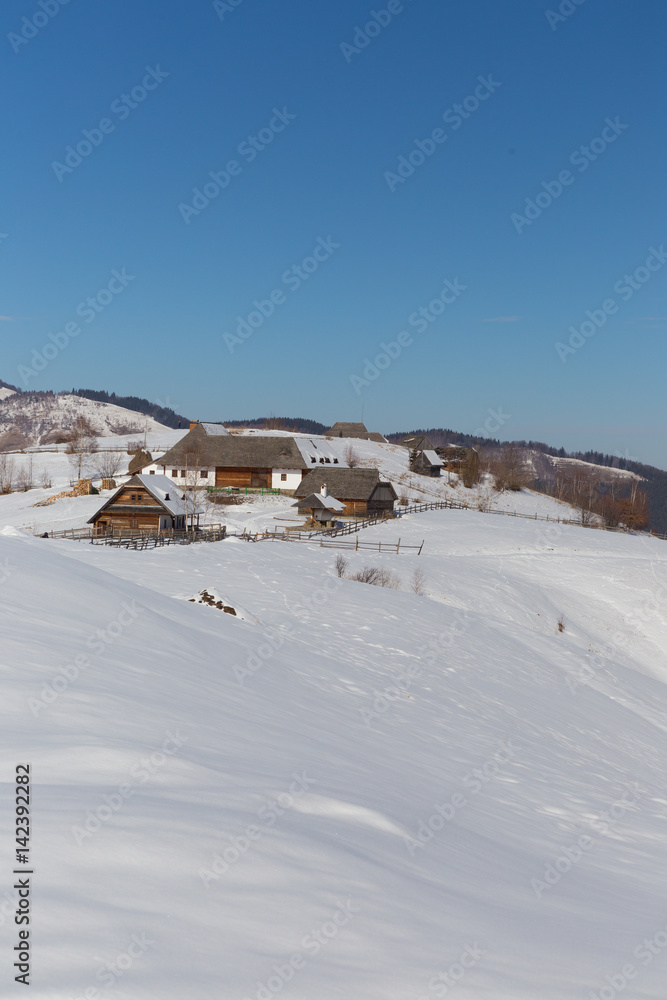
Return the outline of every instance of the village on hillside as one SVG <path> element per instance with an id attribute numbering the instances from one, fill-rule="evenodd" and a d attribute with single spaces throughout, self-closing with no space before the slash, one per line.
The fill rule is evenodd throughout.
<path id="1" fill-rule="evenodd" d="M 220 540 L 231 535 L 297 540 L 310 535 L 348 532 L 411 512 L 418 506 L 470 508 L 621 530 L 644 530 L 647 524 L 645 499 L 636 474 L 554 457 L 546 486 L 542 480 L 546 457 L 510 447 L 490 453 L 454 444 L 434 445 L 425 434 L 411 434 L 394 443 L 359 422 L 336 422 L 323 434 L 306 434 L 274 426 L 275 420 L 262 427 L 225 426 L 222 422 L 190 421 L 188 428 L 172 429 L 146 418 L 142 429 L 123 408 L 79 399 L 58 430 L 46 426 L 46 411 L 39 420 L 39 445 L 32 446 L 24 434 L 17 450 L 18 431 L 7 430 L 0 458 L 0 493 L 7 496 L 3 510 L 11 522 L 38 535 L 144 547 L 164 543 Z M 114 428 L 132 432 L 113 435 Z"/>

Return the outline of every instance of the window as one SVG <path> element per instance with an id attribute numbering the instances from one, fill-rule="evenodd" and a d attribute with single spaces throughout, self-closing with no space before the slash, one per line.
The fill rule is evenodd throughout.
<path id="1" fill-rule="evenodd" d="M 281 473 L 281 481 L 286 481 L 287 479 L 287 474 L 285 473 Z"/>
<path id="2" fill-rule="evenodd" d="M 209 474 L 208 470 L 201 470 L 200 473 L 200 478 L 204 479 L 208 479 Z"/>
<path id="3" fill-rule="evenodd" d="M 155 474 L 155 470 L 151 469 L 150 471 L 149 469 L 149 474 Z"/>
<path id="4" fill-rule="evenodd" d="M 137 519 L 131 519 L 130 523 L 130 527 L 133 528 L 138 528 L 138 523 Z"/>
<path id="5" fill-rule="evenodd" d="M 178 474 L 178 472 L 176 469 L 172 469 L 172 478 L 176 478 Z"/>
<path id="6" fill-rule="evenodd" d="M 181 471 L 180 469 L 180 474 L 181 478 L 184 478 L 186 475 L 186 470 L 182 469 Z"/>

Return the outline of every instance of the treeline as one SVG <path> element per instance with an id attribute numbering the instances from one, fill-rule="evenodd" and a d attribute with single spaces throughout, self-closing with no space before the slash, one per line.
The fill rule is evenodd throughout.
<path id="1" fill-rule="evenodd" d="M 271 415 L 267 417 L 244 420 L 223 420 L 225 427 L 246 427 L 267 430 L 283 430 L 291 432 L 318 435 L 323 435 L 329 426 L 318 421 L 302 418 L 278 417 Z"/>
<path id="2" fill-rule="evenodd" d="M 78 389 L 73 388 L 71 394 L 94 401 L 113 404 L 151 417 L 160 423 L 173 428 L 183 427 L 187 428 L 189 424 L 188 418 L 176 413 L 173 409 L 151 402 L 145 398 L 130 396 L 122 396 L 102 390 Z"/>

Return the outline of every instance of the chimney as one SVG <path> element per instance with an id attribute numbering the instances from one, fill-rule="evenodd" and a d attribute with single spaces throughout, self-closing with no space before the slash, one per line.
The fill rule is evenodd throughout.
<path id="1" fill-rule="evenodd" d="M 193 421 L 191 420 L 189 424 L 189 430 L 193 429 L 198 425 L 199 421 Z"/>
<path id="2" fill-rule="evenodd" d="M 170 494 L 168 493 L 166 493 L 164 498 L 166 502 L 170 500 Z"/>
<path id="3" fill-rule="evenodd" d="M 327 487 L 325 483 L 323 483 L 321 487 L 321 491 L 320 492 L 321 496 L 326 497 L 328 496 L 328 492 Z"/>

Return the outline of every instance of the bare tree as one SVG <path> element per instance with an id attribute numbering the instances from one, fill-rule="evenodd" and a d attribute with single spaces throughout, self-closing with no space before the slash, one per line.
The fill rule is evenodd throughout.
<path id="1" fill-rule="evenodd" d="M 528 485 L 530 481 L 530 476 L 526 468 L 526 463 L 522 451 L 514 445 L 510 444 L 504 448 L 497 459 L 492 462 L 492 470 L 495 480 L 496 488 L 500 493 L 506 490 L 519 491 Z"/>
<path id="2" fill-rule="evenodd" d="M 88 419 L 81 414 L 75 420 L 72 426 L 69 440 L 66 450 L 69 456 L 69 460 L 73 470 L 76 474 L 78 479 L 82 479 L 82 472 L 86 470 L 91 461 L 91 457 L 97 448 L 97 438 L 93 427 Z"/>
<path id="3" fill-rule="evenodd" d="M 472 448 L 467 448 L 465 457 L 461 462 L 459 469 L 459 473 L 463 485 L 467 488 L 471 488 L 480 482 L 480 466 L 479 457 L 477 451 Z"/>
<path id="4" fill-rule="evenodd" d="M 411 580 L 411 588 L 416 595 L 423 596 L 426 594 L 425 584 L 426 578 L 425 573 L 420 569 L 416 569 L 413 574 Z"/>
<path id="5" fill-rule="evenodd" d="M 336 573 L 339 578 L 344 578 L 348 567 L 348 561 L 343 555 L 339 553 L 336 557 L 335 564 Z"/>
<path id="6" fill-rule="evenodd" d="M 14 474 L 14 462 L 13 458 L 9 457 L 5 454 L 0 454 L 0 493 L 10 493 L 12 489 L 13 478 Z"/>
<path id="7" fill-rule="evenodd" d="M 119 473 L 125 464 L 126 459 L 122 452 L 99 452 L 96 459 L 96 467 L 97 475 L 104 479 L 112 479 Z"/>
<path id="8" fill-rule="evenodd" d="M 346 446 L 344 453 L 344 460 L 349 468 L 354 468 L 360 465 L 360 456 L 351 443 Z"/>

